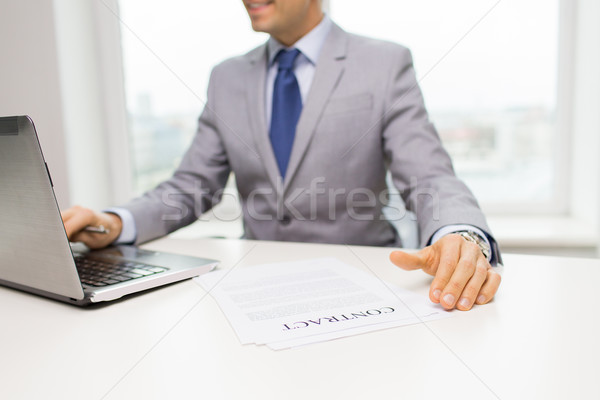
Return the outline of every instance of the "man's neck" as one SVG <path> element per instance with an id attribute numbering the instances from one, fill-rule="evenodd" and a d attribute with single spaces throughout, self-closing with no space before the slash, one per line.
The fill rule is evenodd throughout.
<path id="1" fill-rule="evenodd" d="M 281 34 L 273 34 L 272 37 L 282 44 L 287 47 L 291 47 L 299 40 L 310 32 L 317 26 L 320 24 L 324 17 L 324 13 L 319 9 L 319 14 L 311 18 L 307 18 L 307 22 L 301 26 L 296 29 L 285 32 Z"/>

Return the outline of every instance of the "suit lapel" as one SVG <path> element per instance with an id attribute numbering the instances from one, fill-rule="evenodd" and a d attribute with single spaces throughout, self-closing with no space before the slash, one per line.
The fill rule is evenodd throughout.
<path id="1" fill-rule="evenodd" d="M 323 47 L 315 71 L 314 77 L 298 123 L 291 155 L 284 182 L 283 191 L 287 189 L 305 154 L 315 131 L 316 126 L 327 103 L 331 94 L 337 85 L 343 73 L 347 44 L 347 34 L 334 23 Z M 271 152 L 274 161 L 274 157 Z"/>
<path id="2" fill-rule="evenodd" d="M 263 45 L 248 55 L 250 59 L 250 69 L 246 78 L 248 83 L 246 94 L 246 101 L 252 134 L 257 150 L 270 181 L 274 187 L 277 187 L 277 182 L 279 178 L 278 168 L 269 138 L 267 128 L 265 106 L 265 91 L 267 68 L 267 64 L 266 45 Z"/>

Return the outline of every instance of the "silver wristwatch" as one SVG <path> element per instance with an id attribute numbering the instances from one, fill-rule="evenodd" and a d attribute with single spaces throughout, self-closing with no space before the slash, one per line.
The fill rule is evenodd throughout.
<path id="1" fill-rule="evenodd" d="M 489 245 L 486 240 L 477 233 L 473 231 L 469 230 L 464 230 L 466 231 L 462 231 L 454 232 L 462 236 L 466 240 L 474 243 L 478 245 L 483 254 L 488 260 L 490 259 L 491 249 Z"/>

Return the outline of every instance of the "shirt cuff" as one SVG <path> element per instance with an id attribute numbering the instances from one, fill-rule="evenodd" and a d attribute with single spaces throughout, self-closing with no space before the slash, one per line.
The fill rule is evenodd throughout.
<path id="1" fill-rule="evenodd" d="M 432 236 L 431 240 L 431 244 L 433 244 L 444 236 L 454 233 L 462 231 L 472 231 L 476 233 L 485 240 L 491 251 L 488 257 L 488 261 L 492 260 L 494 255 L 493 253 L 494 251 L 488 238 L 486 234 L 480 229 L 474 226 L 465 224 L 461 225 L 448 225 L 441 228 Z"/>
<path id="2" fill-rule="evenodd" d="M 103 212 L 110 213 L 117 215 L 121 219 L 122 223 L 122 229 L 119 237 L 112 243 L 117 244 L 133 244 L 135 241 L 137 236 L 137 232 L 133 215 L 129 210 L 122 208 L 118 208 L 116 207 L 103 210 Z"/>

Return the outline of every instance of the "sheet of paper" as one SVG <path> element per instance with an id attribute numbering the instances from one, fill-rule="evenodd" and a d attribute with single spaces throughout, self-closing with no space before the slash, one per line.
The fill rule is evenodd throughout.
<path id="1" fill-rule="evenodd" d="M 239 268 L 232 271 L 216 271 L 195 278 L 217 301 L 242 343 L 271 344 L 273 348 L 285 348 L 364 332 L 370 330 L 419 322 L 425 315 L 429 318 L 447 316 L 444 311 L 431 305 L 427 298 L 406 292 L 396 292 L 372 275 L 332 258 L 285 263 L 269 264 L 251 267 Z"/>
<path id="2" fill-rule="evenodd" d="M 423 296 L 410 292 L 400 288 L 393 288 L 394 292 L 411 311 L 415 314 L 412 318 L 370 325 L 324 334 L 313 335 L 302 338 L 284 341 L 268 343 L 267 346 L 274 350 L 279 350 L 307 345 L 312 343 L 323 342 L 353 335 L 358 335 L 372 331 L 410 325 L 450 317 L 451 315 L 443 310 L 440 305 L 432 303 Z"/>

